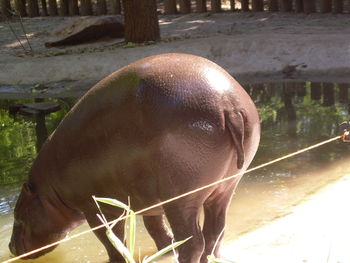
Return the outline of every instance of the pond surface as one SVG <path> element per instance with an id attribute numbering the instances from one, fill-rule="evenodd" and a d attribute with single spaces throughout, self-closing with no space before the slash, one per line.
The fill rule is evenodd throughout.
<path id="1" fill-rule="evenodd" d="M 301 82 L 303 83 L 290 83 L 245 85 L 247 90 L 254 100 L 258 108 L 262 122 L 262 137 L 258 152 L 251 166 L 255 166 L 313 144 L 338 135 L 338 124 L 349 118 L 348 85 L 344 84 Z M 347 164 L 350 160 L 348 153 L 350 145 L 339 142 L 334 142 L 327 145 L 273 165 L 245 175 L 239 186 L 230 208 L 225 236 L 225 244 L 229 243 L 240 235 L 255 229 L 277 218 L 290 213 L 292 207 L 300 203 L 323 186 L 335 181 L 345 174 L 350 173 L 350 168 Z M 0 261 L 7 260 L 10 256 L 7 246 L 11 235 L 13 219 L 13 210 L 19 190 L 29 168 L 36 154 L 37 141 L 41 136 L 38 127 L 38 121 L 29 116 L 22 116 L 18 114 L 14 117 L 7 112 L 10 105 L 30 102 L 26 101 L 1 100 L 0 105 Z M 92 233 L 62 244 L 51 253 L 36 260 L 29 260 L 24 262 L 106 262 L 107 256 L 102 246 Z M 46 124 L 47 134 L 51 133 L 65 114 L 74 103 L 75 99 L 51 99 L 61 105 L 62 110 L 46 116 Z M 155 246 L 146 232 L 139 217 L 138 222 L 137 243 L 143 255 L 155 252 Z M 77 233 L 88 228 L 86 224 L 73 231 Z"/>

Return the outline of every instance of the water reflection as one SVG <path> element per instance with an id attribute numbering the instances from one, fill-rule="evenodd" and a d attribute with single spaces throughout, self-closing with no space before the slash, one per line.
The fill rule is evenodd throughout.
<path id="1" fill-rule="evenodd" d="M 349 111 L 348 89 L 350 84 L 314 83 L 307 82 L 299 83 L 288 82 L 247 85 L 246 90 L 252 97 L 257 105 L 262 122 L 262 134 L 261 143 L 256 157 L 251 167 L 265 162 L 331 137 L 337 134 L 339 123 L 348 119 Z M 227 230 L 225 238 L 226 243 L 234 239 L 239 235 L 256 228 L 273 219 L 290 212 L 290 207 L 299 203 L 309 195 L 324 185 L 335 180 L 350 171 L 347 167 L 349 160 L 346 154 L 350 146 L 339 142 L 335 142 L 293 158 L 244 176 L 235 196 L 229 213 Z M 20 185 L 10 183 L 23 181 L 36 153 L 36 143 L 38 136 L 38 119 L 31 117 L 18 115 L 14 118 L 7 113 L 10 105 L 18 103 L 28 103 L 32 101 L 0 101 L 0 184 L 0 221 L 0 260 L 8 258 L 7 244 L 10 237 L 12 222 L 12 211 Z M 103 262 L 107 257 L 102 247 L 93 235 L 88 235 L 61 246 L 52 253 L 34 262 Z M 74 100 L 54 100 L 60 104 L 63 110 L 45 116 L 45 128 L 49 134 L 53 131 L 70 107 L 74 104 Z M 143 248 L 143 253 L 152 252 L 156 249 L 142 226 L 138 230 L 139 245 Z M 76 232 L 86 229 L 85 225 L 76 230 Z"/>

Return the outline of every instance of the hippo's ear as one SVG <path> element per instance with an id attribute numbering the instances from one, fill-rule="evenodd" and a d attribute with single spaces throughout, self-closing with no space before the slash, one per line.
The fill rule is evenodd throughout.
<path id="1" fill-rule="evenodd" d="M 243 167 L 245 158 L 244 148 L 243 144 L 244 140 L 244 120 L 242 114 L 243 113 L 230 111 L 231 112 L 225 111 L 225 123 L 230 133 L 236 150 L 237 156 L 237 168 L 240 169 Z"/>
<path id="2" fill-rule="evenodd" d="M 22 188 L 22 192 L 27 196 L 32 196 L 34 193 L 29 183 L 27 183 L 27 182 L 23 184 Z"/>

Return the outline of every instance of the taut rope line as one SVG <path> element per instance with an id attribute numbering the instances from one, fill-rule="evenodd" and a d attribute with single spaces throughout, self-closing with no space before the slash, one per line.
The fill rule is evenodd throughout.
<path id="1" fill-rule="evenodd" d="M 278 162 L 316 148 L 339 139 L 343 139 L 350 134 L 347 130 L 343 135 L 340 135 L 321 142 L 286 155 L 263 164 L 257 166 L 247 170 L 245 172 L 241 172 L 214 182 L 212 183 L 193 190 L 180 195 L 161 202 L 135 212 L 135 214 L 141 214 L 145 212 L 158 207 L 190 195 L 203 190 L 211 187 L 225 182 L 235 178 L 244 174 L 252 172 Z M 52 247 L 83 235 L 94 231 L 104 227 L 102 223 L 101 225 L 95 227 L 73 235 L 67 237 L 63 239 L 39 248 L 2 262 L 0 263 L 9 263 L 22 258 L 36 253 L 46 249 Z M 125 216 L 108 222 L 110 225 L 119 220 L 123 220 L 128 216 Z"/>

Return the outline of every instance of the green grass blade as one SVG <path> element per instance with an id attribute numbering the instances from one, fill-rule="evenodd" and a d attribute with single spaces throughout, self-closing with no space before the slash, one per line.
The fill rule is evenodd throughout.
<path id="1" fill-rule="evenodd" d="M 188 241 L 188 240 L 193 237 L 190 237 L 186 239 L 181 241 L 176 242 L 162 249 L 156 253 L 149 257 L 145 258 L 142 262 L 143 263 L 149 263 L 155 260 L 161 256 L 171 251 L 177 247 Z"/>
<path id="2" fill-rule="evenodd" d="M 221 259 L 217 258 L 213 255 L 209 255 L 207 256 L 208 262 L 209 263 L 229 263 L 231 262 Z"/>
<path id="3" fill-rule="evenodd" d="M 129 206 L 115 199 L 109 198 L 105 198 L 95 197 L 96 200 L 100 202 L 114 206 L 127 210 L 127 211 L 130 210 Z"/>
<path id="4" fill-rule="evenodd" d="M 135 213 L 131 210 L 128 211 L 129 215 L 128 219 L 129 227 L 129 242 L 128 247 L 131 254 L 132 255 L 134 255 L 135 248 L 136 236 L 136 217 Z"/>
<path id="5" fill-rule="evenodd" d="M 115 235 L 111 229 L 106 230 L 106 234 L 109 239 L 113 245 L 121 254 L 127 262 L 132 263 L 136 263 L 128 249 L 125 246 L 121 240 Z"/>

